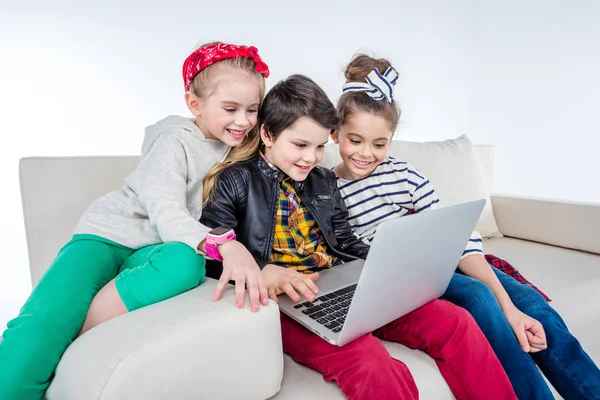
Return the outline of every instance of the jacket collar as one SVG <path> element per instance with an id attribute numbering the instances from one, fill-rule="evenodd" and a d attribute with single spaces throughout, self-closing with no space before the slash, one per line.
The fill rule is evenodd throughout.
<path id="1" fill-rule="evenodd" d="M 278 168 L 268 161 L 262 152 L 260 152 L 257 158 L 257 165 L 260 172 L 270 179 L 280 182 L 287 176 Z M 303 190 L 304 186 L 304 182 L 300 182 L 292 181 L 295 190 Z"/>
<path id="2" fill-rule="evenodd" d="M 269 162 L 261 152 L 257 158 L 257 165 L 260 172 L 268 178 L 279 182 L 284 179 L 285 175 L 283 172 Z"/>

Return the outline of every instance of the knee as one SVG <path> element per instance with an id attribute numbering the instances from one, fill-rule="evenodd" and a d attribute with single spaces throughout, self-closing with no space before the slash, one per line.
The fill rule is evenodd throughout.
<path id="1" fill-rule="evenodd" d="M 496 299 L 490 288 L 482 282 L 475 280 L 473 280 L 466 285 L 464 285 L 460 290 L 460 300 L 456 304 L 466 309 L 477 319 L 482 318 L 500 310 Z"/>
<path id="2" fill-rule="evenodd" d="M 62 326 L 49 318 L 35 318 L 19 317 L 18 325 L 14 326 L 13 321 L 9 322 L 8 328 L 4 333 L 4 340 L 0 340 L 0 361 L 7 368 L 1 372 L 6 373 L 7 383 L 11 382 L 11 387 L 17 391 L 22 390 L 24 387 L 49 381 L 52 373 L 58 364 L 64 352 L 74 338 L 78 329 L 68 325 Z M 4 394 L 3 389 L 3 381 L 0 385 L 0 393 Z M 0 398 L 18 398 L 9 396 L 5 397 L 0 395 Z"/>
<path id="3" fill-rule="evenodd" d="M 473 318 L 470 312 L 464 308 L 443 300 L 441 300 L 436 302 L 432 302 L 436 308 L 436 314 L 445 317 L 442 319 L 449 321 L 454 325 L 458 325 L 472 322 Z"/>
<path id="4" fill-rule="evenodd" d="M 401 362 L 391 357 L 381 342 L 372 335 L 368 335 L 355 341 L 355 346 L 349 353 L 345 355 L 346 367 L 340 371 L 341 385 L 344 392 L 349 398 L 418 398 L 418 389 L 411 373 L 407 366 Z"/>
<path id="5" fill-rule="evenodd" d="M 394 359 L 392 358 L 387 350 L 379 340 L 370 333 L 346 345 L 344 351 L 346 359 L 355 361 L 352 365 L 352 369 L 356 372 L 360 372 L 360 376 L 370 376 L 378 371 L 381 373 L 380 368 L 385 365 L 390 366 L 394 363 Z"/>
<path id="6" fill-rule="evenodd" d="M 198 286 L 204 280 L 206 271 L 204 258 L 198 254 L 186 244 L 178 242 L 170 242 L 162 245 L 157 248 L 155 253 L 152 257 L 151 262 L 154 267 L 159 269 L 165 280 L 169 282 L 175 291 L 182 292 Z"/>
<path id="7" fill-rule="evenodd" d="M 437 326 L 438 327 L 431 332 L 432 336 L 437 336 L 437 338 L 431 338 L 438 343 L 444 343 L 449 340 L 451 337 L 459 332 L 470 329 L 478 326 L 470 312 L 463 308 L 447 301 L 442 300 L 435 302 L 436 312 L 439 317 Z"/>
<path id="8" fill-rule="evenodd" d="M 556 319 L 557 313 L 543 297 L 532 288 L 525 285 L 521 287 L 521 293 L 511 296 L 511 298 L 519 310 L 543 323 L 543 320 L 547 320 L 551 322 Z"/>
<path id="9" fill-rule="evenodd" d="M 54 304 L 35 304 L 35 308 L 28 307 L 26 312 L 21 311 L 20 315 L 8 322 L 7 327 L 3 334 L 4 344 L 0 337 L 0 344 L 17 349 L 16 351 L 22 351 L 26 354 L 41 354 L 49 349 L 65 349 L 75 339 L 85 320 L 89 305 L 89 301 L 84 303 L 72 301 L 70 308 L 60 303 Z"/>

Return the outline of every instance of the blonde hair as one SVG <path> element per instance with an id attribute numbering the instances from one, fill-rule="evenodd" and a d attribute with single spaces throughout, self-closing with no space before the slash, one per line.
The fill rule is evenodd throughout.
<path id="1" fill-rule="evenodd" d="M 212 78 L 223 68 L 232 68 L 242 70 L 259 77 L 259 95 L 260 107 L 264 98 L 265 92 L 265 77 L 256 71 L 256 65 L 252 58 L 238 57 L 235 58 L 223 59 L 209 66 L 198 73 L 191 81 L 189 91 L 201 99 L 209 96 L 213 85 L 211 85 Z M 208 202 L 220 172 L 228 166 L 251 159 L 258 151 L 260 142 L 259 125 L 257 124 L 246 136 L 240 145 L 233 148 L 224 161 L 216 164 L 209 170 L 203 180 L 203 208 Z M 213 42 L 201 45 L 198 48 L 213 44 L 217 44 L 222 42 Z"/>
<path id="2" fill-rule="evenodd" d="M 215 186 L 220 173 L 227 167 L 234 164 L 252 159 L 254 157 L 258 154 L 260 142 L 259 128 L 257 123 L 257 126 L 251 130 L 240 145 L 232 149 L 224 161 L 216 164 L 208 171 L 203 181 L 203 201 L 202 205 L 204 208 L 211 198 Z"/>

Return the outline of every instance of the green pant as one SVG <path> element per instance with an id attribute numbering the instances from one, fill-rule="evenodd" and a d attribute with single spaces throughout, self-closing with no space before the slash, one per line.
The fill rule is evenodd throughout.
<path id="1" fill-rule="evenodd" d="M 0 342 L 0 400 L 19 400 L 42 399 L 57 365 L 64 352 L 79 332 L 84 322 L 90 303 L 99 290 L 115 277 L 117 290 L 129 311 L 164 300 L 196 287 L 205 278 L 205 260 L 187 245 L 177 242 L 154 245 L 135 250 L 94 235 L 76 235 L 60 251 L 50 267 L 36 286 L 17 317 L 9 322 Z"/>

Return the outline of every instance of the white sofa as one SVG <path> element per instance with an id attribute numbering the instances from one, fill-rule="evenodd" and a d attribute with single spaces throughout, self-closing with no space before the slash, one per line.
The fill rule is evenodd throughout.
<path id="1" fill-rule="evenodd" d="M 171 299 L 122 316 L 97 327 L 76 340 L 65 353 L 47 394 L 48 399 L 74 400 L 103 399 L 266 399 L 343 399 L 343 395 L 336 385 L 324 381 L 319 374 L 296 363 L 282 353 L 277 306 L 273 303 L 256 313 L 234 308 L 231 289 L 217 304 L 210 300 L 215 281 L 209 279 L 199 287 Z M 600 303 L 594 297 L 600 289 L 600 205 L 496 195 L 491 195 L 496 224 L 503 236 L 484 241 L 485 251 L 507 259 L 554 300 L 552 304 L 558 310 L 594 360 L 600 363 Z M 60 248 L 69 238 L 78 216 L 93 199 L 121 185 L 124 177 L 137 166 L 138 156 L 112 156 L 108 157 L 35 157 L 21 159 L 20 179 L 32 281 L 35 285 Z M 409 365 L 423 399 L 452 399 L 452 395 L 432 360 L 424 354 L 393 343 L 385 343 L 391 354 Z M 475 146 L 486 190 L 493 190 L 494 165 L 493 146 Z"/>

